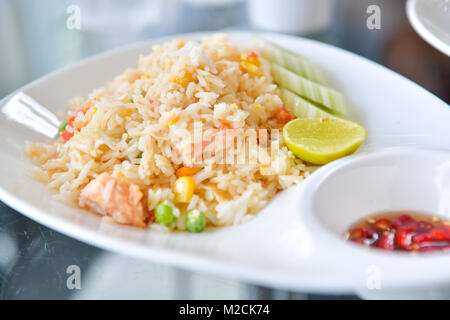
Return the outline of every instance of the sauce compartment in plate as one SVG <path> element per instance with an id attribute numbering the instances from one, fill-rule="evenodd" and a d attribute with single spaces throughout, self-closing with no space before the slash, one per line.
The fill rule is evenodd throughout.
<path id="1" fill-rule="evenodd" d="M 372 215 L 353 224 L 345 234 L 344 236 L 346 240 L 368 247 L 389 251 L 426 252 L 443 251 L 450 252 L 450 220 L 444 219 L 438 216 L 434 215 L 415 212 L 401 211 L 403 212 L 389 212 Z"/>
<path id="2" fill-rule="evenodd" d="M 401 147 L 387 149 L 373 153 L 353 156 L 337 161 L 318 170 L 305 185 L 302 201 L 309 202 L 312 213 L 319 221 L 323 227 L 341 239 L 343 234 L 355 223 L 377 212 L 428 212 L 438 216 L 445 220 L 450 219 L 450 155 L 449 151 Z"/>

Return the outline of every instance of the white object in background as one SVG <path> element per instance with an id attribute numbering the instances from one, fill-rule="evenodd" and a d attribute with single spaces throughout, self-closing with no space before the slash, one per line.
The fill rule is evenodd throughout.
<path id="1" fill-rule="evenodd" d="M 171 1 L 151 0 L 135 0 L 131 6 L 128 0 L 118 0 L 114 1 L 104 0 L 91 1 L 85 0 L 79 0 L 77 3 L 81 9 L 82 28 L 89 32 L 102 33 L 127 33 L 139 32 L 147 28 L 158 25 L 163 18 L 165 13 L 164 8 Z"/>
<path id="2" fill-rule="evenodd" d="M 293 33 L 309 33 L 323 30 L 327 28 L 330 20 L 332 4 L 331 0 L 250 0 L 248 10 L 250 22 L 254 28 L 278 32 Z"/>
<path id="3" fill-rule="evenodd" d="M 417 33 L 426 41 L 435 48 L 447 55 L 450 56 L 450 0 L 408 0 L 406 7 L 406 11 L 410 23 Z"/>

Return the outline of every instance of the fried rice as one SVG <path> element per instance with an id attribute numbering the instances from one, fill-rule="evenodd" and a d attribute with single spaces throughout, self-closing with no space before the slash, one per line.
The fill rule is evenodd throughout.
<path id="1" fill-rule="evenodd" d="M 224 33 L 204 38 L 201 42 L 178 39 L 153 47 L 151 54 L 139 57 L 137 68 L 125 71 L 104 87 L 95 90 L 86 98 L 77 97 L 70 101 L 69 126 L 56 141 L 49 143 L 27 143 L 26 152 L 36 165 L 30 170 L 34 178 L 46 184 L 53 190 L 58 200 L 88 209 L 108 217 L 116 222 L 140 227 L 165 228 L 155 222 L 153 213 L 155 206 L 164 201 L 175 202 L 178 218 L 171 230 L 185 230 L 186 215 L 189 210 L 198 209 L 205 213 L 208 226 L 224 226 L 238 224 L 250 219 L 279 192 L 301 182 L 314 168 L 297 159 L 285 146 L 280 135 L 270 135 L 266 142 L 259 136 L 251 152 L 268 151 L 268 158 L 254 161 L 236 161 L 235 145 L 231 146 L 219 139 L 210 139 L 225 127 L 231 134 L 225 133 L 225 140 L 245 139 L 246 130 L 277 130 L 283 125 L 273 113 L 283 104 L 270 75 L 270 64 L 259 56 L 256 70 L 249 70 L 241 61 L 251 48 L 241 48 L 233 45 Z M 177 170 L 184 167 L 197 168 L 192 175 L 195 185 L 193 196 L 185 203 L 177 203 L 174 185 L 178 177 Z M 192 161 L 194 151 L 199 145 L 202 152 L 213 145 L 213 150 L 199 161 Z M 226 153 L 231 150 L 234 161 L 226 162 L 216 156 L 221 147 Z M 196 126 L 201 128 L 204 134 L 199 143 L 193 136 Z M 111 207 L 127 204 L 127 209 Z M 120 196 L 111 193 L 120 189 Z"/>

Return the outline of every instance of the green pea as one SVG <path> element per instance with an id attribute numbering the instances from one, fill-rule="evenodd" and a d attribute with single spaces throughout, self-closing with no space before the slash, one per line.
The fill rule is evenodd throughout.
<path id="1" fill-rule="evenodd" d="M 206 217 L 204 213 L 197 209 L 188 212 L 186 219 L 186 226 L 189 231 L 195 233 L 203 231 L 206 225 Z"/>
<path id="2" fill-rule="evenodd" d="M 137 159 L 141 159 L 143 155 L 143 153 L 144 152 L 140 151 L 137 156 Z"/>
<path id="3" fill-rule="evenodd" d="M 155 209 L 155 217 L 157 222 L 161 224 L 166 226 L 170 226 L 176 221 L 176 217 L 173 212 L 173 208 L 165 201 L 158 204 Z"/>
<path id="4" fill-rule="evenodd" d="M 66 121 L 62 122 L 58 130 L 60 133 L 64 131 L 66 128 L 68 124 L 68 123 L 67 119 Z"/>

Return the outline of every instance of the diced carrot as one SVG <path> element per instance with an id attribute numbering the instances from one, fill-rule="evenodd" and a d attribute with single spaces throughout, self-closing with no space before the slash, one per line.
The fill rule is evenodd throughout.
<path id="1" fill-rule="evenodd" d="M 67 130 L 64 130 L 61 135 L 64 141 L 66 142 L 70 140 L 74 135 L 74 132 L 71 132 Z"/>
<path id="2" fill-rule="evenodd" d="M 284 124 L 285 123 L 286 123 L 293 119 L 292 115 L 289 112 L 285 107 L 281 106 L 279 106 L 276 110 L 275 108 L 274 116 L 277 121 Z"/>
<path id="3" fill-rule="evenodd" d="M 259 67 L 261 64 L 258 54 L 253 51 L 250 51 L 246 56 L 245 60 Z"/>
<path id="4" fill-rule="evenodd" d="M 68 126 L 73 128 L 73 123 L 76 117 L 77 116 L 71 116 L 68 121 Z"/>
<path id="5" fill-rule="evenodd" d="M 201 171 L 203 169 L 199 167 L 188 167 L 184 166 L 176 170 L 176 173 L 177 177 L 187 176 L 191 176 Z"/>
<path id="6" fill-rule="evenodd" d="M 223 121 L 219 127 L 218 126 L 219 130 L 233 129 L 232 128 L 228 123 L 224 122 Z"/>
<path id="7" fill-rule="evenodd" d="M 248 54 L 248 58 L 251 59 L 257 59 L 259 58 L 258 54 L 253 51 L 250 51 Z"/>

